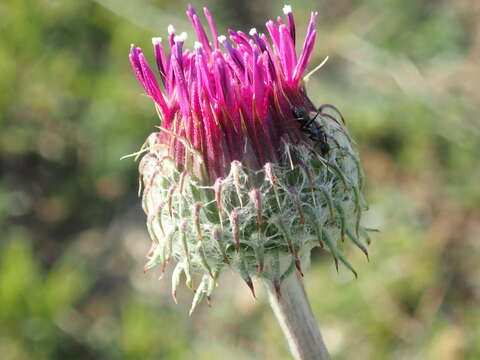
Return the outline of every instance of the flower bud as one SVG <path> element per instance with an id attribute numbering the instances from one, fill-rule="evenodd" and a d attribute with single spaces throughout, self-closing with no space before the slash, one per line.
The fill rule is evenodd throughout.
<path id="1" fill-rule="evenodd" d="M 332 105 L 326 104 L 317 109 L 307 96 L 302 77 L 313 51 L 317 13 L 312 13 L 306 36 L 299 54 L 295 52 L 295 26 L 291 6 L 283 7 L 288 23 L 267 21 L 268 37 L 253 30 L 248 34 L 230 31 L 230 37 L 218 36 L 214 22 L 208 10 L 204 11 L 213 39 L 211 43 L 194 9 L 190 6 L 187 12 L 195 30 L 198 42 L 193 51 L 182 49 L 186 34 L 176 35 L 172 26 L 169 32 L 170 53 L 166 54 L 160 40 L 156 37 L 153 42 L 160 83 L 138 47 L 132 46 L 130 56 L 133 69 L 144 90 L 153 100 L 161 121 L 157 132 L 151 134 L 141 151 L 144 155 L 138 166 L 143 187 L 143 206 L 148 218 L 147 224 L 153 243 L 146 269 L 159 265 L 163 268 L 169 263 L 176 263 L 172 277 L 172 294 L 174 298 L 183 274 L 189 287 L 195 290 L 191 312 L 206 294 L 208 300 L 224 267 L 232 267 L 255 293 L 252 277 L 257 276 L 271 280 L 280 297 L 280 283 L 292 270 L 302 274 L 312 248 L 320 246 L 330 252 L 337 267 L 340 261 L 357 275 L 340 248 L 339 243 L 350 241 L 367 254 L 367 250 L 360 238 L 365 232 L 359 222 L 365 206 L 361 193 L 363 177 L 359 159 L 340 112 Z"/>

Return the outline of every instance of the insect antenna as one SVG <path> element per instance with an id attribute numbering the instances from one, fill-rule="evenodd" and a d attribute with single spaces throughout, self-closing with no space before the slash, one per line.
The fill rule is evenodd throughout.
<path id="1" fill-rule="evenodd" d="M 324 109 L 330 109 L 337 113 L 340 117 L 344 125 L 346 124 L 346 122 L 344 118 L 339 109 L 335 106 L 331 104 L 323 104 L 318 108 L 319 112 L 323 112 Z"/>

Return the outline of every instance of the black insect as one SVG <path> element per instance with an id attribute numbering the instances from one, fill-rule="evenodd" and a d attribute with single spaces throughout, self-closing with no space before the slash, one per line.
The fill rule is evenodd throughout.
<path id="1" fill-rule="evenodd" d="M 330 148 L 327 139 L 327 135 L 323 129 L 323 126 L 319 125 L 315 121 L 320 112 L 320 109 L 312 118 L 310 115 L 305 109 L 299 107 L 295 107 L 291 110 L 296 119 L 300 124 L 300 128 L 308 137 L 319 145 L 321 154 L 325 155 L 329 152 Z"/>

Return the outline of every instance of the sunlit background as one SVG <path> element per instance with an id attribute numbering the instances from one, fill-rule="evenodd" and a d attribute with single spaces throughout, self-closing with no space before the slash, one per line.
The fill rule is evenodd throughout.
<path id="1" fill-rule="evenodd" d="M 189 318 L 188 311 L 192 294 L 186 289 L 179 294 L 179 306 L 171 301 L 169 273 L 160 281 L 158 270 L 143 274 L 143 265 L 149 244 L 137 192 L 137 163 L 119 157 L 137 150 L 158 122 L 151 100 L 143 94 L 131 71 L 127 56 L 131 42 L 141 46 L 152 61 L 151 36 L 165 36 L 168 23 L 192 33 L 185 14 L 187 2 L 180 0 L 9 0 L 0 2 L 0 358 L 7 359 L 289 359 L 288 350 L 262 291 L 255 302 L 244 284 L 233 273 L 222 276 L 210 309 L 205 303 Z M 360 275 L 358 281 L 344 268 L 337 274 L 330 257 L 318 250 L 314 252 L 312 268 L 306 274 L 306 288 L 334 359 L 480 359 L 480 127 L 478 107 L 480 99 L 480 3 L 476 0 L 325 0 L 321 1 L 291 1 L 302 37 L 311 10 L 319 11 L 319 30 L 312 68 L 328 55 L 331 59 L 307 84 L 314 103 L 335 103 L 342 111 L 361 152 L 367 176 L 367 196 L 370 207 L 364 223 L 382 231 L 373 235 L 369 264 L 355 247 L 348 252 Z M 207 4 L 224 34 L 228 27 L 248 31 L 252 26 L 264 32 L 264 22 L 281 14 L 283 2 L 250 0 L 241 1 L 213 0 L 203 3 L 193 1 L 197 9 Z"/>

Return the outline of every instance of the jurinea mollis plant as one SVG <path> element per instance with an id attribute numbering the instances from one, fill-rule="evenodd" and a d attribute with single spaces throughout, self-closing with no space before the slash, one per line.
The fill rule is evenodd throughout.
<path id="1" fill-rule="evenodd" d="M 365 206 L 361 193 L 363 177 L 359 159 L 342 117 L 335 106 L 326 104 L 317 109 L 307 95 L 303 75 L 311 57 L 316 37 L 316 13 L 312 13 L 300 54 L 296 52 L 296 28 L 290 6 L 283 8 L 287 20 L 267 21 L 268 36 L 253 29 L 247 34 L 241 31 L 228 30 L 229 37 L 217 34 L 216 26 L 207 8 L 204 12 L 211 35 L 211 42 L 195 10 L 190 6 L 187 12 L 198 39 L 193 50 L 184 49 L 185 33 L 177 34 L 172 26 L 168 26 L 167 52 L 161 38 L 152 38 L 159 81 L 140 49 L 132 45 L 129 57 L 136 76 L 147 94 L 153 99 L 160 121 L 157 131 L 151 134 L 138 154 L 144 154 L 139 166 L 140 180 L 143 185 L 143 207 L 148 217 L 147 225 L 152 241 L 145 270 L 158 266 L 163 270 L 173 262 L 172 293 L 175 300 L 177 287 L 184 276 L 187 286 L 195 292 L 191 311 L 206 296 L 209 301 L 221 273 L 226 267 L 235 270 L 254 293 L 252 277 L 258 277 L 271 282 L 280 297 L 282 281 L 293 272 L 300 274 L 308 264 L 311 249 L 318 246 L 330 252 L 336 267 L 341 263 L 356 274 L 341 249 L 344 242 L 351 242 L 367 255 L 367 250 L 360 238 L 369 239 L 359 221 Z"/>

